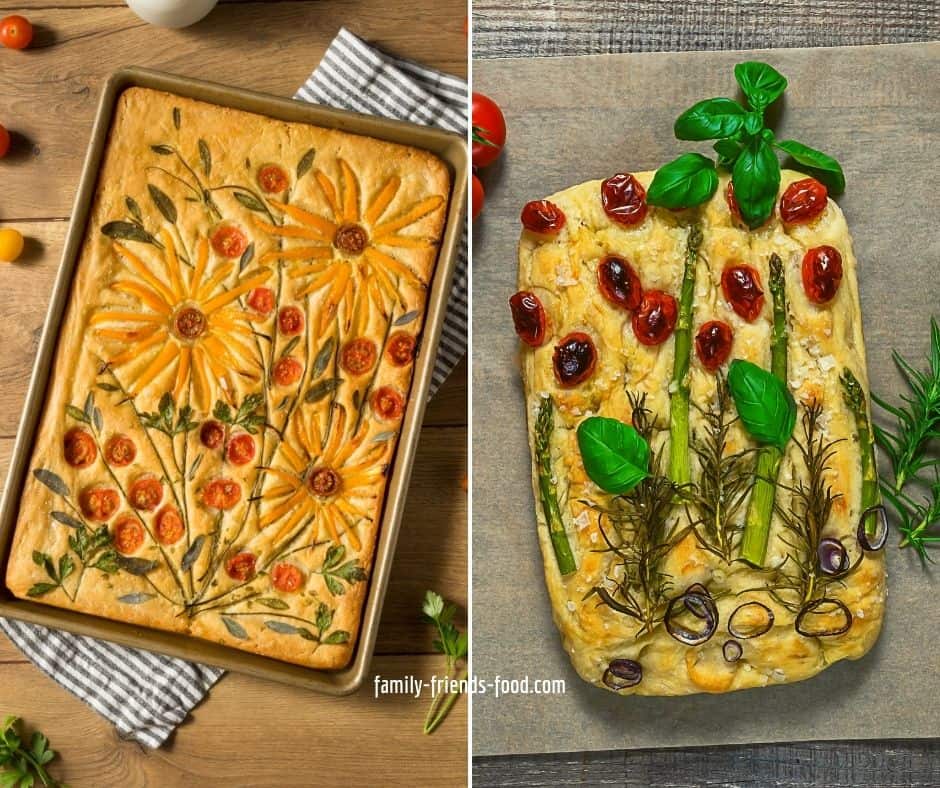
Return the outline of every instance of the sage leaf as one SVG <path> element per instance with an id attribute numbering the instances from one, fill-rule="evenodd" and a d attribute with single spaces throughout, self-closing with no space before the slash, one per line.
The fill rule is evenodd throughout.
<path id="1" fill-rule="evenodd" d="M 673 209 L 687 208 L 700 204 L 710 199 L 717 189 L 719 180 L 713 161 L 699 153 L 685 153 L 659 169 L 654 176 L 647 193 L 647 203 Z"/>
<path id="2" fill-rule="evenodd" d="M 780 97 L 787 88 L 787 80 L 771 66 L 762 62 L 750 61 L 737 64 L 734 69 L 735 78 L 751 106 L 761 112 Z"/>
<path id="3" fill-rule="evenodd" d="M 321 400 L 338 389 L 343 381 L 338 377 L 327 378 L 317 383 L 310 388 L 305 396 L 306 403 L 313 403 Z"/>
<path id="4" fill-rule="evenodd" d="M 252 211 L 264 213 L 266 212 L 265 206 L 252 194 L 245 192 L 236 191 L 234 194 L 235 199 L 246 208 Z"/>
<path id="5" fill-rule="evenodd" d="M 306 151 L 297 164 L 296 172 L 296 176 L 298 180 L 304 176 L 312 167 L 316 153 L 315 149 L 312 148 Z"/>
<path id="6" fill-rule="evenodd" d="M 228 631 L 235 638 L 243 640 L 248 639 L 247 632 L 241 624 L 233 619 L 222 615 L 222 620 Z"/>
<path id="7" fill-rule="evenodd" d="M 135 241 L 154 245 L 155 241 L 154 237 L 140 226 L 126 221 L 113 221 L 107 223 L 101 227 L 101 233 L 113 239 Z"/>
<path id="8" fill-rule="evenodd" d="M 138 204 L 131 196 L 125 196 L 125 204 L 130 214 L 138 223 L 142 223 L 142 214 Z"/>
<path id="9" fill-rule="evenodd" d="M 69 489 L 67 485 L 60 476 L 49 470 L 41 468 L 33 470 L 34 477 L 53 492 L 64 497 L 69 497 Z"/>
<path id="10" fill-rule="evenodd" d="M 635 428 L 616 419 L 603 417 L 589 417 L 579 424 L 577 435 L 579 448 L 586 473 L 602 490 L 614 494 L 623 494 L 628 492 L 649 475 L 649 445 Z"/>
<path id="11" fill-rule="evenodd" d="M 119 387 L 113 384 L 108 383 L 104 382 L 101 382 L 96 384 L 98 388 L 104 391 L 113 393 L 119 391 Z"/>
<path id="12" fill-rule="evenodd" d="M 139 558 L 117 555 L 116 560 L 118 567 L 122 570 L 136 576 L 144 576 L 158 568 L 159 563 L 155 561 Z"/>
<path id="13" fill-rule="evenodd" d="M 742 218 L 749 227 L 753 229 L 763 224 L 772 214 L 780 183 L 780 168 L 778 159 L 771 145 L 763 139 L 756 138 L 743 148 L 734 165 L 732 176 L 735 197 L 738 203 Z"/>
<path id="14" fill-rule="evenodd" d="M 96 431 L 100 433 L 103 428 L 103 418 L 101 410 L 97 407 L 94 407 L 92 414 L 92 418 Z"/>
<path id="15" fill-rule="evenodd" d="M 172 112 L 173 124 L 176 130 L 179 130 L 181 125 L 181 113 L 179 107 L 174 107 Z"/>
<path id="16" fill-rule="evenodd" d="M 373 437 L 372 442 L 375 443 L 384 442 L 389 440 L 395 436 L 396 432 L 392 430 L 388 431 L 384 431 L 377 434 Z"/>
<path id="17" fill-rule="evenodd" d="M 845 177 L 842 169 L 838 161 L 824 153 L 794 140 L 784 140 L 775 142 L 776 147 L 786 152 L 799 164 L 811 170 L 811 174 L 826 185 L 829 191 L 835 194 L 841 194 L 845 188 Z"/>
<path id="18" fill-rule="evenodd" d="M 155 598 L 155 594 L 140 592 L 128 594 L 118 597 L 118 601 L 124 604 L 135 605 L 142 604 Z"/>
<path id="19" fill-rule="evenodd" d="M 159 144 L 155 145 L 151 145 L 151 150 L 155 153 L 162 156 L 171 155 L 174 153 L 174 149 L 172 146 L 165 144 Z"/>
<path id="20" fill-rule="evenodd" d="M 315 642 L 319 642 L 319 638 L 313 633 L 308 629 L 304 627 L 297 628 L 297 634 L 302 638 L 309 641 Z"/>
<path id="21" fill-rule="evenodd" d="M 57 583 L 39 582 L 30 587 L 27 592 L 27 597 L 36 597 L 41 596 L 59 587 Z"/>
<path id="22" fill-rule="evenodd" d="M 412 310 L 407 312 L 395 320 L 393 324 L 396 327 L 405 325 L 415 320 L 421 312 L 418 310 Z"/>
<path id="23" fill-rule="evenodd" d="M 90 423 L 84 411 L 70 404 L 65 408 L 67 414 L 74 419 L 83 423 Z"/>
<path id="24" fill-rule="evenodd" d="M 787 386 L 774 375 L 751 362 L 735 358 L 730 365 L 727 378 L 730 391 L 742 424 L 753 439 L 762 444 L 771 444 L 783 449 L 792 436 L 796 421 L 797 410 L 795 401 Z"/>
<path id="25" fill-rule="evenodd" d="M 200 158 L 204 172 L 207 177 L 211 174 L 212 164 L 212 159 L 210 151 L 207 144 L 204 139 L 199 139 L 197 144 Z"/>
<path id="26" fill-rule="evenodd" d="M 320 641 L 324 645 L 336 645 L 348 643 L 350 637 L 349 632 L 342 630 L 336 630 Z"/>
<path id="27" fill-rule="evenodd" d="M 300 341 L 300 337 L 296 336 L 291 339 L 287 344 L 281 351 L 279 355 L 280 358 L 283 358 L 289 355 L 296 348 Z"/>
<path id="28" fill-rule="evenodd" d="M 295 626 L 276 620 L 266 620 L 264 623 L 267 628 L 280 634 L 297 634 L 297 629 Z"/>
<path id="29" fill-rule="evenodd" d="M 249 264 L 253 259 L 255 254 L 255 245 L 253 241 L 247 246 L 241 256 L 239 262 L 239 273 L 241 273 Z"/>
<path id="30" fill-rule="evenodd" d="M 263 597 L 253 600 L 253 601 L 271 609 L 278 610 L 284 610 L 289 609 L 289 605 L 287 603 L 280 599 L 272 597 Z"/>
<path id="31" fill-rule="evenodd" d="M 196 458 L 191 466 L 187 477 L 189 481 L 193 481 L 205 454 L 200 453 Z"/>
<path id="32" fill-rule="evenodd" d="M 156 186 L 148 183 L 147 187 L 152 201 L 166 220 L 172 224 L 176 223 L 178 216 L 176 208 L 170 197 L 164 192 Z"/>
<path id="33" fill-rule="evenodd" d="M 202 551 L 206 539 L 206 535 L 199 535 L 192 543 L 183 556 L 181 560 L 180 566 L 183 571 L 187 571 L 192 568 Z"/>
<path id="34" fill-rule="evenodd" d="M 52 519 L 71 528 L 77 529 L 81 529 L 84 527 L 82 522 L 68 513 L 60 511 L 52 511 L 50 515 Z"/>
<path id="35" fill-rule="evenodd" d="M 334 352 L 336 343 L 335 337 L 331 336 L 320 350 L 315 358 L 312 370 L 312 378 L 315 379 L 319 377 L 325 372 Z"/>
<path id="36" fill-rule="evenodd" d="M 674 123 L 674 134 L 678 139 L 696 141 L 729 138 L 742 128 L 747 112 L 737 101 L 725 98 L 713 98 L 699 102 L 681 114 Z"/>

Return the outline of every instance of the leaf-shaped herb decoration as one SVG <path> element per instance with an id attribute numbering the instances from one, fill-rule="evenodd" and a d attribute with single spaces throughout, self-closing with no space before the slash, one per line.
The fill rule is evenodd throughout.
<path id="1" fill-rule="evenodd" d="M 334 611 L 328 607 L 325 603 L 321 602 L 318 606 L 316 614 L 316 627 L 322 632 L 329 629 L 332 624 Z"/>
<path id="2" fill-rule="evenodd" d="M 155 245 L 155 238 L 140 226 L 126 221 L 113 221 L 107 223 L 101 227 L 101 233 L 108 237 L 117 240 L 124 240 L 135 241 Z"/>
<path id="3" fill-rule="evenodd" d="M 253 601 L 268 608 L 276 610 L 285 610 L 289 609 L 289 605 L 287 603 L 280 599 L 272 597 L 261 597 L 254 600 Z"/>
<path id="4" fill-rule="evenodd" d="M 673 209 L 702 203 L 711 198 L 717 189 L 719 181 L 713 161 L 698 153 L 685 153 L 658 170 L 655 175 L 647 193 L 647 203 Z"/>
<path id="5" fill-rule="evenodd" d="M 241 624 L 233 619 L 222 615 L 222 620 L 229 633 L 235 638 L 243 640 L 248 639 L 247 632 Z"/>
<path id="6" fill-rule="evenodd" d="M 120 390 L 118 386 L 105 382 L 101 382 L 96 384 L 98 388 L 104 391 L 112 393 Z"/>
<path id="7" fill-rule="evenodd" d="M 772 146 L 765 140 L 756 138 L 743 149 L 734 165 L 732 176 L 735 197 L 738 202 L 742 218 L 752 229 L 761 225 L 772 213 L 780 182 L 780 165 Z"/>
<path id="8" fill-rule="evenodd" d="M 156 186 L 148 183 L 147 187 L 151 199 L 159 211 L 168 222 L 175 224 L 178 217 L 177 210 L 172 200 L 168 195 Z"/>
<path id="9" fill-rule="evenodd" d="M 237 191 L 233 193 L 236 200 L 249 210 L 262 213 L 266 212 L 265 206 L 261 203 L 259 199 L 252 194 L 247 192 Z"/>
<path id="10" fill-rule="evenodd" d="M 398 318 L 394 321 L 393 325 L 397 327 L 405 325 L 415 320 L 421 312 L 418 310 L 411 310 Z"/>
<path id="11" fill-rule="evenodd" d="M 264 623 L 267 628 L 280 634 L 286 634 L 290 635 L 297 634 L 297 627 L 277 620 L 266 620 Z"/>
<path id="12" fill-rule="evenodd" d="M 179 130 L 181 125 L 181 113 L 179 107 L 174 107 L 172 112 L 173 124 L 176 130 Z"/>
<path id="13" fill-rule="evenodd" d="M 50 515 L 52 519 L 71 528 L 80 529 L 84 527 L 83 523 L 68 513 L 60 511 L 52 511 Z"/>
<path id="14" fill-rule="evenodd" d="M 341 630 L 336 630 L 320 641 L 324 645 L 337 645 L 346 643 L 349 641 L 350 635 L 347 631 Z"/>
<path id="15" fill-rule="evenodd" d="M 131 196 L 125 196 L 125 204 L 129 213 L 138 223 L 143 223 L 142 214 L 138 204 Z"/>
<path id="16" fill-rule="evenodd" d="M 33 472 L 35 478 L 47 487 L 53 492 L 64 497 L 68 497 L 70 493 L 68 486 L 60 476 L 49 470 L 42 468 L 36 468 Z"/>
<path id="17" fill-rule="evenodd" d="M 118 597 L 118 601 L 124 604 L 135 605 L 142 604 L 155 598 L 155 594 L 140 592 L 131 593 Z"/>
<path id="18" fill-rule="evenodd" d="M 308 403 L 318 402 L 338 389 L 343 381 L 338 377 L 327 378 L 317 383 L 310 388 L 305 396 L 305 401 Z"/>
<path id="19" fill-rule="evenodd" d="M 762 113 L 764 109 L 778 99 L 785 91 L 788 85 L 787 80 L 771 66 L 762 62 L 750 61 L 737 64 L 734 69 L 735 78 L 751 106 L 757 111 Z"/>
<path id="20" fill-rule="evenodd" d="M 331 335 L 327 340 L 316 356 L 312 368 L 312 377 L 314 380 L 320 377 L 325 372 L 334 352 L 336 344 L 336 338 Z"/>
<path id="21" fill-rule="evenodd" d="M 253 241 L 247 246 L 241 256 L 239 262 L 239 273 L 241 273 L 249 264 L 253 259 L 255 254 L 255 245 Z"/>
<path id="22" fill-rule="evenodd" d="M 27 596 L 32 598 L 41 596 L 59 587 L 59 583 L 39 582 L 30 587 L 27 592 Z"/>
<path id="23" fill-rule="evenodd" d="M 312 167 L 316 153 L 315 149 L 312 148 L 306 151 L 297 164 L 296 172 L 296 176 L 298 180 L 304 176 Z"/>
<path id="24" fill-rule="evenodd" d="M 117 564 L 120 569 L 136 576 L 145 576 L 159 567 L 159 562 L 140 558 L 117 555 Z"/>
<path id="25" fill-rule="evenodd" d="M 373 443 L 378 443 L 387 441 L 394 437 L 397 433 L 393 430 L 381 432 L 375 435 L 372 440 Z"/>
<path id="26" fill-rule="evenodd" d="M 747 111 L 735 100 L 724 98 L 712 98 L 699 102 L 681 114 L 674 124 L 674 133 L 677 139 L 695 141 L 726 138 L 731 136 L 743 127 Z"/>
<path id="27" fill-rule="evenodd" d="M 279 355 L 280 358 L 287 356 L 296 348 L 300 341 L 300 337 L 295 335 L 284 347 L 281 351 Z"/>
<path id="28" fill-rule="evenodd" d="M 163 156 L 171 155 L 174 153 L 174 149 L 172 146 L 165 144 L 150 145 L 152 151 L 157 154 Z"/>
<path id="29" fill-rule="evenodd" d="M 786 385 L 771 373 L 748 361 L 736 359 L 730 365 L 728 376 L 728 385 L 741 421 L 748 433 L 759 443 L 775 445 L 783 450 L 792 435 L 796 421 L 796 403 Z"/>
<path id="30" fill-rule="evenodd" d="M 634 427 L 615 419 L 603 417 L 589 417 L 579 424 L 577 435 L 579 447 L 585 470 L 593 482 L 608 493 L 621 494 L 628 492 L 641 481 L 649 476 L 649 445 Z"/>
<path id="31" fill-rule="evenodd" d="M 204 139 L 199 139 L 197 144 L 200 158 L 204 172 L 207 177 L 211 174 L 212 164 L 212 157 L 208 146 Z"/>
<path id="32" fill-rule="evenodd" d="M 797 163 L 810 170 L 815 177 L 826 185 L 829 191 L 834 194 L 841 194 L 845 188 L 845 178 L 842 168 L 835 159 L 822 152 L 794 140 L 775 141 L 775 146 L 790 155 Z"/>
<path id="33" fill-rule="evenodd" d="M 82 423 L 88 424 L 89 420 L 84 411 L 68 403 L 65 407 L 66 414 L 72 418 Z"/>
<path id="34" fill-rule="evenodd" d="M 202 533 L 194 540 L 183 556 L 181 560 L 180 566 L 183 571 L 187 571 L 191 569 L 200 555 L 207 537 Z"/>

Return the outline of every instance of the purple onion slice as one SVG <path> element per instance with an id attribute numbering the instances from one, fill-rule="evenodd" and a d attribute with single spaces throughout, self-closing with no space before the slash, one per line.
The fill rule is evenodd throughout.
<path id="1" fill-rule="evenodd" d="M 716 604 L 707 590 L 699 584 L 692 585 L 682 594 L 670 600 L 664 619 L 666 630 L 679 642 L 689 646 L 701 645 L 709 640 L 717 630 L 719 622 L 719 616 Z M 694 630 L 678 622 L 678 618 L 686 611 L 703 623 Z M 674 609 L 681 601 L 682 609 Z"/>
<path id="2" fill-rule="evenodd" d="M 603 675 L 603 683 L 610 688 L 618 691 L 635 686 L 642 680 L 642 667 L 638 662 L 628 659 L 613 659 Z"/>
<path id="3" fill-rule="evenodd" d="M 817 553 L 821 573 L 832 576 L 840 574 L 848 569 L 849 563 L 848 553 L 840 540 L 833 538 L 824 538 L 819 543 Z"/>
<path id="4" fill-rule="evenodd" d="M 750 601 L 739 606 L 732 613 L 728 622 L 728 632 L 734 637 L 740 639 L 747 639 L 759 637 L 767 632 L 774 626 L 774 613 L 768 606 L 756 601 Z M 753 612 L 759 609 L 763 612 L 763 620 L 754 626 L 736 620 L 744 610 Z"/>
<path id="5" fill-rule="evenodd" d="M 724 658 L 727 662 L 732 663 L 736 662 L 742 658 L 743 650 L 741 644 L 734 640 L 727 640 L 723 645 L 722 650 Z"/>
<path id="6" fill-rule="evenodd" d="M 885 545 L 888 534 L 888 521 L 885 507 L 879 504 L 868 508 L 861 514 L 857 530 L 857 537 L 859 544 L 863 550 L 872 552 L 881 550 Z M 870 536 L 867 532 L 867 524 L 872 517 L 876 525 L 875 533 Z"/>
<path id="7" fill-rule="evenodd" d="M 849 630 L 853 621 L 852 615 L 844 603 L 836 599 L 825 597 L 807 602 L 800 611 L 795 621 L 795 628 L 798 633 L 806 637 L 825 637 L 841 635 Z M 837 617 L 834 622 L 828 625 L 823 621 L 813 618 L 823 616 L 830 618 L 834 613 Z"/>

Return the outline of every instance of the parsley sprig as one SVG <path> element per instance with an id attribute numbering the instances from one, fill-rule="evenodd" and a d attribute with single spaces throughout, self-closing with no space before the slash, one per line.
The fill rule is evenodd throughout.
<path id="1" fill-rule="evenodd" d="M 434 648 L 446 657 L 447 672 L 445 678 L 448 682 L 453 679 L 459 682 L 467 677 L 466 667 L 458 674 L 459 663 L 468 656 L 469 644 L 467 633 L 459 631 L 453 621 L 457 611 L 457 606 L 444 600 L 440 594 L 428 590 L 423 601 L 422 609 L 425 619 L 436 626 L 439 637 L 433 641 Z M 424 734 L 430 734 L 440 726 L 461 693 L 459 690 L 452 692 L 448 690 L 434 697 L 424 722 Z"/>
<path id="2" fill-rule="evenodd" d="M 50 788 L 57 788 L 61 784 L 51 777 L 45 767 L 56 757 L 56 752 L 50 748 L 48 738 L 39 731 L 34 731 L 28 743 L 24 742 L 19 728 L 20 718 L 8 715 L 0 728 L 0 788 L 30 788 L 40 785 Z"/>
<path id="3" fill-rule="evenodd" d="M 673 126 L 677 139 L 693 141 L 715 140 L 713 148 L 717 155 L 717 162 L 699 153 L 685 153 L 658 170 L 647 193 L 647 203 L 673 209 L 686 208 L 701 204 L 713 196 L 719 184 L 717 167 L 731 172 L 734 192 L 743 220 L 752 228 L 760 226 L 771 216 L 779 188 L 781 174 L 776 149 L 788 154 L 798 166 L 823 182 L 834 195 L 844 191 L 845 179 L 840 165 L 833 157 L 795 140 L 777 140 L 772 130 L 765 125 L 765 110 L 783 95 L 787 87 L 787 79 L 768 64 L 759 62 L 746 62 L 735 65 L 734 74 L 746 101 L 742 104 L 730 98 L 713 98 L 699 102 L 681 114 Z"/>

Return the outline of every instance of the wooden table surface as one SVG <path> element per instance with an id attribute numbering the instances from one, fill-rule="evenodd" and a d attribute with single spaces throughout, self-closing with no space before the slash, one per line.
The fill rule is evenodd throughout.
<path id="1" fill-rule="evenodd" d="M 485 58 L 598 54 L 616 52 L 735 49 L 789 46 L 827 46 L 940 40 L 940 4 L 932 0 L 810 0 L 724 0 L 664 3 L 650 0 L 473 0 L 473 59 Z M 927 740 L 809 743 L 723 747 L 719 748 L 624 751 L 474 758 L 472 776 L 474 786 L 611 785 L 644 788 L 678 788 L 688 786 L 779 786 L 867 786 L 940 786 L 940 739 Z M 935 654 L 925 666 L 934 672 L 924 680 L 929 692 L 938 675 Z M 478 82 L 473 87 L 485 93 L 488 87 Z"/>
<path id="2" fill-rule="evenodd" d="M 15 133 L 13 152 L 1 162 L 0 225 L 19 228 L 29 240 L 20 263 L 0 267 L 0 466 L 5 472 L 102 82 L 118 66 L 140 65 L 287 96 L 304 82 L 341 25 L 388 51 L 461 76 L 467 76 L 464 0 L 286 0 L 279 2 L 223 2 L 202 23 L 181 32 L 147 26 L 117 0 L 0 0 L 0 15 L 26 13 L 36 28 L 35 45 L 24 53 L 0 49 L 0 122 Z M 56 776 L 74 786 L 305 786 L 313 784 L 464 785 L 466 780 L 468 706 L 462 699 L 437 734 L 427 738 L 421 732 L 427 701 L 392 697 L 374 699 L 371 683 L 351 698 L 330 698 L 233 674 L 226 675 L 165 747 L 153 753 L 118 739 L 111 725 L 32 665 L 10 642 L 0 635 L 0 715 L 16 714 L 46 733 L 62 757 L 53 765 Z M 467 367 L 463 362 L 428 407 L 372 669 L 386 677 L 441 674 L 444 660 L 433 653 L 430 628 L 418 620 L 423 591 L 432 587 L 465 607 L 467 603 L 466 495 L 461 485 L 467 471 Z"/>

